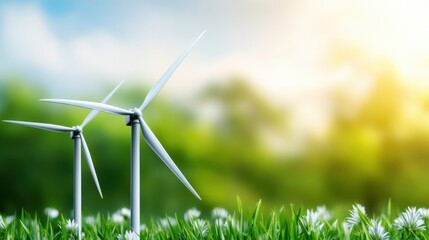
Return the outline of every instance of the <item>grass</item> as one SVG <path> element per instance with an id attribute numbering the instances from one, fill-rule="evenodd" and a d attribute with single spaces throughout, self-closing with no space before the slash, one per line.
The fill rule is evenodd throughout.
<path id="1" fill-rule="evenodd" d="M 196 209 L 189 209 L 183 216 L 178 216 L 155 219 L 143 224 L 140 239 L 429 239 L 429 209 L 406 208 L 403 212 L 392 213 L 390 202 L 384 211 L 378 215 L 368 216 L 364 207 L 358 204 L 353 205 L 349 212 L 344 214 L 349 216 L 343 219 L 335 218 L 332 213 L 323 206 L 316 209 L 297 209 L 293 206 L 272 211 L 268 214 L 261 214 L 261 200 L 252 211 L 245 211 L 239 199 L 237 209 L 232 213 L 228 213 L 225 209 L 217 208 L 212 211 L 212 215 L 207 219 L 200 218 L 200 212 Z M 75 239 L 75 225 L 70 221 L 51 209 L 46 212 L 48 216 L 39 217 L 22 211 L 19 215 L 4 217 L 0 217 L 0 239 Z M 129 230 L 129 209 L 121 209 L 111 215 L 100 215 L 85 218 L 83 226 L 84 239 L 138 239 L 137 235 Z"/>

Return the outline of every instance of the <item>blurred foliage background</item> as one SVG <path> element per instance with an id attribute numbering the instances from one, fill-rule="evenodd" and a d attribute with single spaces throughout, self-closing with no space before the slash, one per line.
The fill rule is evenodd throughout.
<path id="1" fill-rule="evenodd" d="M 266 210 L 291 203 L 308 207 L 324 204 L 334 209 L 360 202 L 373 211 L 391 199 L 397 207 L 412 205 L 427 206 L 429 202 L 428 176 L 429 164 L 429 98 L 401 85 L 393 69 L 385 66 L 373 73 L 373 79 L 365 94 L 356 101 L 344 86 L 335 86 L 327 94 L 330 121 L 323 134 L 304 134 L 300 136 L 300 145 L 292 151 L 287 140 L 291 138 L 293 112 L 273 105 L 244 78 L 234 77 L 206 88 L 193 98 L 190 105 L 159 97 L 143 112 L 148 123 L 184 174 L 202 197 L 203 201 L 196 200 L 142 140 L 141 146 L 141 196 L 142 216 L 146 217 L 179 212 L 194 206 L 206 211 L 218 205 L 233 210 L 238 196 L 250 207 L 262 198 Z M 0 187 L 1 191 L 0 212 L 13 212 L 22 209 L 39 211 L 48 206 L 56 207 L 67 214 L 72 207 L 72 142 L 67 134 L 60 134 L 1 122 L 0 127 Z M 83 208 L 85 213 L 111 212 L 120 207 L 129 206 L 130 130 L 125 124 L 123 117 L 101 113 L 86 127 L 85 132 L 105 198 L 100 200 L 85 162 L 83 162 Z M 50 97 L 46 92 L 22 78 L 11 76 L 0 81 L 0 119 L 7 119 L 42 122 L 71 126 L 81 124 L 89 110 L 38 102 L 39 98 Z M 143 85 L 138 86 L 124 85 L 110 101 L 113 105 L 128 107 L 140 104 L 149 88 Z M 98 101 L 104 97 L 100 94 L 75 98 Z M 107 85 L 102 87 L 107 94 L 113 86 Z"/>
<path id="2" fill-rule="evenodd" d="M 141 140 L 141 214 L 143 218 L 181 212 L 194 206 L 207 213 L 214 207 L 224 207 L 231 211 L 235 208 L 237 195 L 249 209 L 261 198 L 264 212 L 290 203 L 311 208 L 323 204 L 332 209 L 350 209 L 351 204 L 358 202 L 366 206 L 368 211 L 377 210 L 391 199 L 393 206 L 400 208 L 413 205 L 429 207 L 429 189 L 426 184 L 429 180 L 429 39 L 429 1 L 348 0 L 344 1 L 285 0 L 251 1 L 246 0 L 190 1 L 102 1 L 23 1 L 1 0 L 0 5 L 0 119 L 42 122 L 71 126 L 80 125 L 90 110 L 39 102 L 39 98 L 66 98 L 99 101 L 122 79 L 128 80 L 108 103 L 126 108 L 140 105 L 151 86 L 180 53 L 203 29 L 207 31 L 156 99 L 144 112 L 145 119 L 178 166 L 204 200 L 200 202 L 181 184 L 145 142 Z M 55 207 L 68 216 L 72 206 L 72 175 L 73 143 L 68 134 L 61 134 L 0 122 L 0 214 L 7 214 L 24 210 L 41 212 L 45 207 Z M 119 208 L 129 206 L 130 158 L 130 130 L 123 117 L 101 113 L 84 129 L 105 198 L 100 199 L 85 162 L 82 163 L 83 191 L 83 210 L 85 214 L 112 212 Z"/>

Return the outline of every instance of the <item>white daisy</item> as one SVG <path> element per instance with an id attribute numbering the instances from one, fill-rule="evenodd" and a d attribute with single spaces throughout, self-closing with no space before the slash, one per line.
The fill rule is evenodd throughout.
<path id="1" fill-rule="evenodd" d="M 148 230 L 147 225 L 145 224 L 141 224 L 140 227 L 140 232 L 144 232 Z"/>
<path id="2" fill-rule="evenodd" d="M 331 219 L 332 217 L 332 216 L 331 212 L 327 210 L 326 206 L 320 206 L 316 209 L 315 213 L 317 217 L 317 219 L 327 221 Z"/>
<path id="3" fill-rule="evenodd" d="M 352 226 L 350 226 L 347 222 L 343 222 L 342 225 L 343 231 L 345 235 L 346 240 L 347 239 L 350 239 L 350 235 L 352 230 Z"/>
<path id="4" fill-rule="evenodd" d="M 138 234 L 131 230 L 127 230 L 129 231 L 126 231 L 124 235 L 121 235 L 121 234 L 117 236 L 118 240 L 138 240 L 141 238 L 138 235 Z"/>
<path id="5" fill-rule="evenodd" d="M 185 221 L 187 221 L 187 222 L 195 219 L 199 218 L 199 217 L 201 213 L 200 211 L 195 208 L 193 208 L 189 209 L 189 210 L 185 212 L 184 217 Z"/>
<path id="6" fill-rule="evenodd" d="M 224 219 L 228 217 L 229 215 L 229 214 L 226 209 L 217 207 L 212 210 L 212 218 L 217 219 Z"/>
<path id="7" fill-rule="evenodd" d="M 49 218 L 54 219 L 58 217 L 59 215 L 59 211 L 57 209 L 48 207 L 44 209 L 44 212 Z"/>
<path id="8" fill-rule="evenodd" d="M 70 219 L 69 218 L 66 222 L 66 226 L 65 226 L 67 230 L 72 231 L 73 231 L 77 230 L 79 226 L 78 225 L 73 218 L 72 220 Z"/>
<path id="9" fill-rule="evenodd" d="M 85 217 L 85 223 L 89 225 L 92 225 L 95 221 L 96 220 L 94 216 L 89 216 Z"/>
<path id="10" fill-rule="evenodd" d="M 225 220 L 223 219 L 215 219 L 215 226 L 220 227 L 226 226 L 225 225 Z"/>
<path id="11" fill-rule="evenodd" d="M 307 233 L 310 233 L 314 232 L 315 233 L 319 233 L 322 229 L 324 225 L 319 219 L 319 214 L 318 214 L 312 210 L 307 210 L 307 211 L 306 215 L 300 217 L 300 220 Z"/>
<path id="12" fill-rule="evenodd" d="M 8 225 L 13 221 L 14 221 L 15 217 L 14 215 L 11 215 L 7 216 L 5 220 L 7 226 Z"/>
<path id="13" fill-rule="evenodd" d="M 422 231 L 424 231 L 426 228 L 424 224 L 424 222 L 419 212 L 415 207 L 408 207 L 405 212 L 402 213 L 399 217 L 395 219 L 394 224 L 396 228 L 396 229 L 401 230 Z"/>
<path id="14" fill-rule="evenodd" d="M 166 217 L 168 218 L 164 218 L 160 219 L 160 223 L 162 227 L 162 228 L 167 229 L 169 228 L 169 224 L 170 225 L 173 227 L 177 225 L 177 221 L 176 219 L 171 217 Z"/>
<path id="15" fill-rule="evenodd" d="M 338 219 L 337 219 L 333 222 L 332 226 L 334 229 L 338 228 Z"/>
<path id="16" fill-rule="evenodd" d="M 424 218 L 429 219 L 429 208 L 419 208 L 418 211 L 420 214 L 422 218 Z"/>
<path id="17" fill-rule="evenodd" d="M 115 212 L 111 217 L 111 220 L 116 223 L 122 224 L 124 221 L 125 220 L 123 216 L 119 213 Z"/>
<path id="18" fill-rule="evenodd" d="M 377 240 L 388 240 L 389 238 L 389 234 L 385 230 L 381 223 L 381 221 L 378 221 L 374 219 L 372 219 L 369 227 L 368 228 L 368 232 L 372 238 L 372 239 Z"/>
<path id="19" fill-rule="evenodd" d="M 5 222 L 4 224 L 3 219 L 0 214 L 0 228 L 2 228 L 2 229 L 6 227 Z"/>
<path id="20" fill-rule="evenodd" d="M 353 226 L 358 224 L 362 222 L 361 215 L 361 214 L 365 216 L 366 216 L 366 212 L 364 207 L 363 206 L 359 204 L 355 204 L 355 206 L 354 204 L 351 211 L 350 209 L 350 216 L 345 220 L 351 229 Z"/>
<path id="21" fill-rule="evenodd" d="M 229 216 L 225 219 L 225 223 L 224 224 L 225 228 L 229 228 L 230 227 L 238 231 L 240 231 L 240 227 L 238 223 L 237 224 L 237 220 L 230 215 L 231 216 Z"/>
<path id="22" fill-rule="evenodd" d="M 200 219 L 196 219 L 193 223 L 193 227 L 196 231 L 200 233 L 202 237 L 203 237 L 207 236 L 208 232 L 208 225 L 206 221 Z"/>
<path id="23" fill-rule="evenodd" d="M 130 218 L 131 214 L 130 209 L 124 207 L 124 208 L 119 209 L 117 212 L 118 212 L 124 217 Z"/>

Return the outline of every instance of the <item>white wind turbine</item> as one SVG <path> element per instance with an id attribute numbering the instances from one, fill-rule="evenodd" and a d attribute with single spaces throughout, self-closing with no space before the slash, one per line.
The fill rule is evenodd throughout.
<path id="1" fill-rule="evenodd" d="M 101 198 L 103 198 L 102 192 L 100 187 L 95 169 L 92 160 L 87 144 L 83 135 L 83 128 L 96 116 L 99 111 L 93 109 L 87 116 L 84 120 L 81 125 L 69 127 L 58 125 L 34 122 L 19 121 L 9 120 L 2 120 L 5 122 L 17 124 L 40 129 L 57 132 L 63 133 L 70 132 L 71 137 L 74 141 L 74 150 L 73 173 L 73 209 L 74 219 L 78 226 L 78 236 L 81 240 L 82 223 L 81 206 L 81 147 L 83 147 L 84 152 L 87 162 L 90 171 L 92 175 Z M 103 104 L 108 101 L 110 97 L 114 94 L 124 81 L 122 81 L 119 85 L 108 94 L 102 101 Z"/>
<path id="2" fill-rule="evenodd" d="M 176 176 L 197 198 L 201 200 L 200 196 L 196 192 L 178 168 L 142 117 L 142 112 L 152 101 L 157 95 L 180 64 L 205 32 L 204 30 L 199 36 L 173 63 L 152 88 L 147 95 L 142 104 L 139 108 L 134 108 L 129 110 L 101 103 L 85 101 L 61 99 L 41 99 L 41 101 L 65 104 L 98 110 L 110 113 L 126 116 L 126 125 L 131 126 L 131 204 L 131 229 L 138 234 L 140 234 L 140 154 L 139 143 L 140 145 L 139 124 L 144 138 L 146 142 Z"/>

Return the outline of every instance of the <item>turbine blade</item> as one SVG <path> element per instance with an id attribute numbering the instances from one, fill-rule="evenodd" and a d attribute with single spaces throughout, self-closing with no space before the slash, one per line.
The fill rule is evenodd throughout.
<path id="1" fill-rule="evenodd" d="M 9 120 L 2 120 L 5 122 L 17 124 L 35 128 L 51 131 L 58 132 L 70 132 L 75 130 L 72 128 L 59 125 L 42 123 L 34 122 L 19 121 Z"/>
<path id="2" fill-rule="evenodd" d="M 201 198 L 198 194 L 190 184 L 185 177 L 178 168 L 159 141 L 145 122 L 141 116 L 139 120 L 144 138 L 148 144 L 167 166 L 176 176 L 197 198 L 201 200 Z"/>
<path id="3" fill-rule="evenodd" d="M 87 101 L 74 100 L 62 99 L 40 99 L 40 101 L 47 102 L 58 103 L 67 105 L 78 106 L 80 107 L 93 109 L 105 112 L 121 115 L 130 115 L 134 112 L 113 106 L 102 103 L 99 103 Z"/>
<path id="4" fill-rule="evenodd" d="M 97 176 L 92 160 L 87 144 L 83 135 L 83 133 L 81 133 L 80 136 L 81 136 L 82 144 L 86 160 L 89 168 L 92 175 L 101 198 L 103 198 L 102 192 L 99 184 Z"/>
<path id="5" fill-rule="evenodd" d="M 87 116 L 81 125 L 82 129 L 83 128 L 92 120 L 93 120 L 98 113 L 100 111 L 96 110 L 92 110 Z M 123 83 L 126 80 L 123 80 L 100 102 L 102 103 L 106 103 L 111 97 L 119 88 Z"/>
<path id="6" fill-rule="evenodd" d="M 160 91 L 161 89 L 166 83 L 174 72 L 189 53 L 192 49 L 193 47 L 204 34 L 205 32 L 204 30 L 198 37 L 173 63 L 161 77 L 149 92 L 139 109 L 142 111 L 142 110 L 148 106 L 157 95 Z"/>

